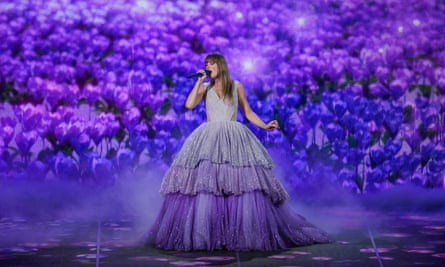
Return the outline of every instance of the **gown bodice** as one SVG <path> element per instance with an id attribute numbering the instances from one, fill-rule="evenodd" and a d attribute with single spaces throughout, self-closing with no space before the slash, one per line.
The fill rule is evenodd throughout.
<path id="1" fill-rule="evenodd" d="M 207 120 L 209 121 L 236 121 L 237 115 L 238 105 L 238 101 L 237 88 L 238 84 L 235 80 L 233 83 L 233 97 L 231 102 L 223 97 L 219 97 L 215 90 L 209 84 L 205 84 L 206 92 L 206 96 L 205 100 Z"/>

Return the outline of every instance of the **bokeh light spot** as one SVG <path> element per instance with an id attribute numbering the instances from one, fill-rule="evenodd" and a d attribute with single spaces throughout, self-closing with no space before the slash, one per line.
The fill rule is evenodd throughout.
<path id="1" fill-rule="evenodd" d="M 298 17 L 300 18 L 296 18 L 296 24 L 300 26 L 304 26 L 306 22 L 305 18 L 303 17 Z"/>
<path id="2" fill-rule="evenodd" d="M 134 261 L 159 261 L 164 262 L 169 260 L 166 258 L 150 256 L 136 256 L 134 257 L 130 257 L 127 259 Z"/>
<path id="3" fill-rule="evenodd" d="M 96 259 L 97 256 L 99 256 L 99 258 L 104 258 L 108 256 L 104 254 L 95 255 L 97 254 L 80 254 L 75 256 L 77 257 L 75 258 L 80 259 Z"/>
<path id="4" fill-rule="evenodd" d="M 136 3 L 136 5 L 140 8 L 142 8 L 147 9 L 152 7 L 152 6 L 151 2 L 144 0 L 138 0 Z"/>
<path id="5" fill-rule="evenodd" d="M 242 65 L 244 70 L 249 71 L 253 70 L 254 65 L 252 60 L 251 59 L 247 59 L 245 60 L 244 60 Z"/>
<path id="6" fill-rule="evenodd" d="M 301 255 L 305 255 L 312 254 L 310 252 L 302 251 L 295 251 L 291 252 L 292 254 Z"/>
<path id="7" fill-rule="evenodd" d="M 429 226 L 424 226 L 424 228 L 429 229 L 442 231 L 445 230 L 445 225 L 427 225 Z"/>
<path id="8" fill-rule="evenodd" d="M 196 262 L 188 261 L 174 261 L 176 262 L 171 262 L 171 265 L 180 266 L 207 266 L 211 263 L 207 262 L 197 261 Z"/>
<path id="9" fill-rule="evenodd" d="M 320 261 L 328 261 L 334 259 L 331 257 L 326 257 L 321 256 L 317 257 L 312 257 L 313 260 Z"/>
<path id="10" fill-rule="evenodd" d="M 412 250 L 408 250 L 405 252 L 411 253 L 426 254 L 431 254 L 435 252 L 436 251 L 431 250 L 421 249 L 410 249 Z"/>
<path id="11" fill-rule="evenodd" d="M 286 260 L 295 258 L 295 256 L 289 255 L 272 255 L 267 258 L 272 259 L 277 259 Z"/>
<path id="12" fill-rule="evenodd" d="M 208 260 L 213 261 L 223 261 L 234 260 L 237 258 L 230 256 L 209 256 L 205 257 L 200 257 L 195 259 L 199 261 L 204 261 Z"/>
<path id="13" fill-rule="evenodd" d="M 412 234 L 398 233 L 387 233 L 382 235 L 388 237 L 401 238 L 410 237 L 411 235 Z"/>

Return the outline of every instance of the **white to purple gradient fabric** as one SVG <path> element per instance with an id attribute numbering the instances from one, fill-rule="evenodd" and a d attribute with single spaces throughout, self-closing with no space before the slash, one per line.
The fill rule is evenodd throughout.
<path id="1" fill-rule="evenodd" d="M 290 206 L 285 202 L 288 198 L 288 194 L 272 172 L 273 163 L 267 151 L 251 131 L 241 123 L 230 119 L 237 110 L 237 104 L 229 104 L 210 92 L 206 97 L 208 121 L 197 128 L 187 139 L 164 177 L 160 190 L 165 196 L 164 203 L 156 220 L 149 233 L 148 243 L 163 249 L 174 250 L 216 250 L 220 249 L 237 250 L 274 250 L 297 246 L 329 242 L 327 234 L 314 226 L 299 215 L 293 212 Z"/>
<path id="2" fill-rule="evenodd" d="M 223 249 L 239 251 L 252 250 L 275 250 L 298 246 L 329 242 L 327 234 L 309 223 L 306 219 L 295 213 L 291 209 L 286 203 L 280 204 L 274 204 L 267 195 L 259 191 L 254 191 L 236 195 L 217 196 L 211 193 L 201 192 L 195 195 L 176 193 L 167 194 L 159 215 L 149 234 L 148 244 L 153 244 L 157 247 L 168 250 L 216 250 Z"/>

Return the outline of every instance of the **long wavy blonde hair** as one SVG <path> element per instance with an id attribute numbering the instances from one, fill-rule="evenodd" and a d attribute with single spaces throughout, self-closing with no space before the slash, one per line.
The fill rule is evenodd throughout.
<path id="1" fill-rule="evenodd" d="M 205 61 L 205 63 L 209 62 L 210 63 L 216 63 L 218 67 L 218 72 L 219 70 L 218 76 L 221 80 L 222 85 L 223 89 L 223 97 L 229 101 L 230 102 L 232 102 L 233 94 L 233 82 L 230 77 L 230 75 L 225 57 L 219 54 L 214 53 L 206 56 Z M 210 85 L 214 86 L 215 82 L 212 78 Z"/>

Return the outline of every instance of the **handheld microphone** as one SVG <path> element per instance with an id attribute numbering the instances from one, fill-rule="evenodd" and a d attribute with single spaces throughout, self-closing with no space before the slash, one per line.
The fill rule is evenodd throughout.
<path id="1" fill-rule="evenodd" d="M 198 72 L 197 73 L 186 76 L 188 78 L 202 77 L 203 75 L 202 73 Z M 205 70 L 206 75 L 209 76 L 210 76 L 211 71 L 207 70 Z"/>

